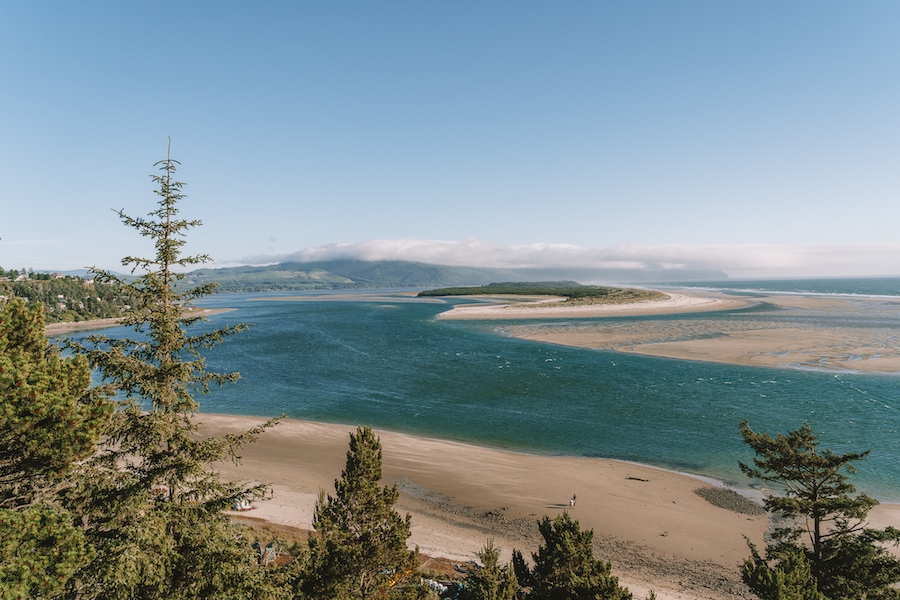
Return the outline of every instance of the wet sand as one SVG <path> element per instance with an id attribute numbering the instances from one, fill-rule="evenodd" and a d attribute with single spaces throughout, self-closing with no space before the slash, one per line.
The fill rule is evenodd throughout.
<path id="1" fill-rule="evenodd" d="M 447 319 L 552 319 L 561 321 L 530 325 L 509 325 L 504 327 L 505 333 L 525 339 L 586 348 L 611 350 L 671 358 L 757 366 L 893 373 L 900 373 L 900 330 L 872 328 L 854 324 L 873 314 L 900 320 L 900 298 L 846 298 L 780 295 L 753 299 L 714 295 L 670 294 L 671 300 L 628 305 L 583 307 L 579 310 L 549 305 L 538 308 L 533 302 L 458 306 L 439 317 Z M 597 317 L 666 315 L 747 307 L 761 303 L 787 310 L 800 316 L 835 313 L 850 316 L 841 326 L 820 327 L 777 319 L 742 319 L 738 312 L 725 318 L 607 322 Z"/>
<path id="2" fill-rule="evenodd" d="M 535 522 L 543 515 L 555 516 L 568 509 L 584 528 L 594 529 L 598 556 L 612 562 L 614 572 L 641 599 L 652 588 L 660 598 L 738 598 L 743 587 L 738 578 L 738 566 L 748 553 L 744 535 L 759 545 L 768 523 L 764 515 L 744 514 L 715 506 L 694 492 L 700 488 L 710 488 L 712 484 L 689 476 L 625 462 L 574 457 L 548 457 L 493 450 L 463 444 L 379 431 L 383 449 L 385 482 L 397 482 L 402 492 L 398 511 L 412 514 L 412 543 L 429 556 L 446 557 L 461 563 L 468 562 L 490 537 L 495 539 L 507 561 L 514 547 L 528 555 L 541 544 Z M 318 490 L 334 491 L 333 483 L 343 470 L 351 427 L 289 420 L 264 434 L 259 442 L 244 448 L 242 465 L 220 464 L 216 467 L 230 480 L 271 483 L 275 491 L 273 500 L 257 501 L 249 516 L 301 528 L 310 528 Z M 250 417 L 200 415 L 205 431 L 218 434 L 245 429 L 261 421 Z M 573 494 L 578 495 L 574 510 L 568 506 Z"/>
<path id="3" fill-rule="evenodd" d="M 439 319 L 453 320 L 516 319 L 555 319 L 590 318 L 608 316 L 632 316 L 726 310 L 751 305 L 749 301 L 718 295 L 703 295 L 666 292 L 666 299 L 644 301 L 629 303 L 602 303 L 572 306 L 563 304 L 564 298 L 554 297 L 492 296 L 477 296 L 483 301 L 479 303 L 458 305 L 446 312 L 439 315 Z"/>
<path id="4" fill-rule="evenodd" d="M 68 322 L 50 323 L 45 326 L 45 335 L 49 337 L 54 336 L 58 336 L 80 331 L 89 331 L 115 327 L 119 325 L 121 319 L 115 318 L 110 318 L 106 319 L 95 319 L 76 322 Z M 204 316 L 230 311 L 235 309 L 227 308 L 220 308 L 218 309 L 197 309 L 194 313 Z"/>
<path id="5" fill-rule="evenodd" d="M 641 600 L 653 589 L 661 600 L 729 600 L 752 597 L 739 580 L 739 566 L 748 553 L 745 537 L 760 546 L 769 523 L 765 515 L 741 512 L 760 498 L 739 496 L 709 480 L 621 461 L 575 457 L 550 457 L 515 453 L 383 431 L 378 431 L 383 447 L 384 481 L 397 482 L 401 490 L 398 511 L 412 515 L 412 543 L 424 554 L 465 563 L 492 537 L 502 549 L 503 561 L 508 561 L 514 547 L 529 557 L 541 542 L 535 522 L 543 515 L 553 517 L 567 510 L 586 528 L 595 530 L 595 555 L 611 562 L 614 574 Z M 244 447 L 242 464 L 220 463 L 215 466 L 228 480 L 271 484 L 275 496 L 270 500 L 255 502 L 253 511 L 234 514 L 306 529 L 310 528 L 319 489 L 332 494 L 345 462 L 350 432 L 356 427 L 291 420 L 287 420 L 262 435 L 257 443 Z M 261 422 L 260 418 L 203 414 L 198 417 L 209 434 L 241 431 Z M 873 526 L 900 525 L 900 506 L 880 505 L 871 513 Z M 716 490 L 726 500 L 716 505 L 698 495 L 697 490 Z M 573 494 L 578 495 L 575 509 L 568 506 Z"/>

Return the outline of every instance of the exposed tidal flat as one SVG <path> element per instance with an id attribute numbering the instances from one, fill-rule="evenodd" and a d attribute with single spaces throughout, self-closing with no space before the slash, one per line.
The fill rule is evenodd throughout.
<path id="1" fill-rule="evenodd" d="M 838 451 L 872 449 L 854 480 L 858 487 L 883 501 L 900 501 L 900 416 L 897 409 L 900 380 L 896 373 L 854 371 L 852 361 L 838 368 L 793 363 L 778 367 L 666 358 L 610 349 L 591 349 L 520 339 L 560 331 L 608 327 L 627 333 L 644 332 L 660 344 L 659 331 L 682 338 L 727 339 L 729 330 L 785 331 L 787 342 L 797 341 L 797 328 L 855 337 L 865 332 L 883 345 L 882 352 L 897 352 L 896 336 L 900 327 L 897 295 L 829 293 L 815 296 L 780 293 L 780 304 L 771 303 L 768 290 L 740 290 L 741 306 L 708 312 L 567 319 L 450 321 L 436 317 L 466 300 L 415 302 L 406 293 L 306 294 L 302 303 L 280 296 L 224 295 L 211 298 L 203 306 L 235 308 L 230 312 L 210 316 L 212 326 L 246 321 L 254 327 L 209 353 L 210 368 L 241 371 L 239 383 L 217 389 L 202 400 L 203 412 L 248 415 L 287 415 L 298 419 L 347 424 L 366 423 L 382 429 L 536 454 L 614 458 L 704 475 L 742 486 L 751 485 L 740 473 L 736 463 L 753 458 L 739 436 L 738 425 L 745 418 L 757 431 L 786 432 L 808 422 L 821 437 L 823 446 Z M 722 293 L 703 289 L 692 294 Z"/>

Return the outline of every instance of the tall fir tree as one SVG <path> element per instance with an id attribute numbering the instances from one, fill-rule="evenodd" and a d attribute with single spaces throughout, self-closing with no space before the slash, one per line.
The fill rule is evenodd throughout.
<path id="1" fill-rule="evenodd" d="M 169 156 L 157 164 L 161 173 L 151 176 L 156 186 L 157 208 L 144 219 L 117 212 L 123 223 L 154 242 L 155 254 L 151 259 L 127 255 L 121 263 L 140 275 L 131 280 L 94 268 L 97 281 L 112 284 L 133 299 L 132 309 L 121 322 L 139 334 L 133 338 L 114 338 L 100 333 L 68 344 L 75 353 L 85 357 L 122 396 L 100 453 L 85 466 L 87 476 L 68 498 L 97 554 L 70 592 L 80 598 L 241 598 L 271 595 L 251 546 L 236 536 L 225 512 L 235 500 L 262 490 L 222 481 L 209 463 L 238 457 L 238 448 L 278 421 L 274 419 L 245 433 L 213 437 L 199 436 L 195 395 L 239 378 L 238 374 L 208 372 L 203 353 L 246 327 L 242 325 L 189 333 L 188 329 L 206 320 L 193 309 L 192 302 L 214 291 L 215 283 L 181 291 L 176 284 L 184 278 L 184 269 L 210 260 L 207 255 L 181 256 L 186 231 L 201 224 L 199 220 L 185 220 L 178 217 L 183 185 L 174 178 L 178 163 Z"/>
<path id="2" fill-rule="evenodd" d="M 313 525 L 316 533 L 310 537 L 308 559 L 300 588 L 305 597 L 312 599 L 370 598 L 404 594 L 398 585 L 410 581 L 416 566 L 417 550 L 408 550 L 406 542 L 410 535 L 410 514 L 403 518 L 393 508 L 399 497 L 398 485 L 381 486 L 382 470 L 382 452 L 380 442 L 371 427 L 358 427 L 355 434 L 351 434 L 345 469 L 335 484 L 335 496 L 321 494 L 315 509 Z"/>
<path id="3" fill-rule="evenodd" d="M 878 502 L 864 493 L 854 496 L 856 489 L 848 480 L 848 475 L 855 473 L 854 462 L 864 459 L 870 451 L 837 454 L 829 450 L 819 451 L 819 439 L 807 423 L 795 431 L 773 437 L 768 434 L 755 432 L 745 420 L 739 427 L 744 440 L 756 453 L 752 466 L 739 462 L 740 469 L 749 476 L 773 483 L 782 492 L 765 499 L 766 509 L 789 524 L 776 530 L 763 560 L 751 545 L 752 554 L 743 567 L 743 580 L 762 598 L 771 597 L 772 582 L 784 582 L 784 597 L 810 597 L 805 576 L 806 564 L 815 582 L 815 590 L 827 599 L 861 598 L 876 600 L 900 598 L 900 561 L 887 550 L 887 545 L 900 543 L 900 530 L 890 527 L 880 530 L 866 527 L 866 515 Z"/>

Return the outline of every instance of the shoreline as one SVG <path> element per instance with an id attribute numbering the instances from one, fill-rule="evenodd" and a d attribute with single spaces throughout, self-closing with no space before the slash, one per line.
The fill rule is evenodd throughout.
<path id="1" fill-rule="evenodd" d="M 749 554 L 744 535 L 760 547 L 769 522 L 765 516 L 746 515 L 712 504 L 694 490 L 715 487 L 760 497 L 705 476 L 612 459 L 526 454 L 380 430 L 383 449 L 385 482 L 397 482 L 402 494 L 396 510 L 413 515 L 413 543 L 425 554 L 464 563 L 470 561 L 490 537 L 503 550 L 502 560 L 507 562 L 514 547 L 528 556 L 539 544 L 536 519 L 570 510 L 583 527 L 595 531 L 595 556 L 612 563 L 613 573 L 640 599 L 653 590 L 660 600 L 730 600 L 750 597 L 738 578 L 740 564 Z M 760 319 L 743 322 L 739 310 L 725 318 L 697 314 L 765 303 L 780 309 L 804 311 L 846 310 L 851 306 L 865 314 L 868 302 L 877 302 L 900 314 L 900 299 L 780 295 L 749 299 L 718 298 L 664 306 L 528 307 L 522 311 L 539 319 L 510 317 L 502 332 L 541 342 L 664 356 L 669 358 L 755 365 L 802 367 L 810 360 L 819 368 L 845 369 L 847 362 L 885 373 L 900 372 L 900 348 L 891 338 L 873 338 L 854 328 L 843 331 L 760 326 Z M 343 467 L 351 426 L 288 419 L 244 449 L 242 465 L 216 464 L 225 479 L 271 484 L 276 494 L 271 501 L 256 501 L 254 511 L 233 513 L 236 518 L 244 517 L 309 530 L 319 489 L 331 490 Z M 200 413 L 198 417 L 210 434 L 244 431 L 264 418 Z M 542 312 L 573 309 L 595 311 L 600 308 L 611 317 L 674 314 L 672 319 L 593 319 L 597 313 L 579 317 L 569 312 L 549 322 Z M 869 515 L 873 527 L 900 526 L 900 504 L 880 504 Z M 49 325 L 47 335 L 62 335 L 53 326 L 69 326 L 75 332 L 94 322 L 98 328 L 115 326 L 107 321 Z M 574 492 L 578 498 L 577 508 L 569 509 L 568 500 Z M 204 309 L 205 315 L 235 309 Z M 373 296 L 369 301 L 392 301 L 389 297 Z M 679 312 L 694 313 L 680 320 Z"/>
<path id="2" fill-rule="evenodd" d="M 479 303 L 458 305 L 436 317 L 440 320 L 548 319 L 591 318 L 614 316 L 634 316 L 719 311 L 748 307 L 755 302 L 717 294 L 689 294 L 681 292 L 664 292 L 667 298 L 658 300 L 646 300 L 628 303 L 576 305 L 572 306 L 556 305 L 564 299 L 559 297 L 541 297 L 525 298 L 517 296 L 491 296 Z"/>
<path id="3" fill-rule="evenodd" d="M 103 319 L 93 319 L 75 322 L 61 322 L 45 324 L 45 337 L 50 337 L 83 331 L 89 331 L 110 328 L 120 326 L 121 318 L 107 318 Z M 191 311 L 191 314 L 198 314 L 204 316 L 233 311 L 233 308 L 216 308 L 214 309 L 198 309 L 195 311 Z"/>
<path id="4" fill-rule="evenodd" d="M 557 297 L 492 296 L 475 303 L 458 305 L 436 316 L 436 320 L 489 320 L 508 321 L 502 328 L 507 335 L 538 342 L 590 349 L 607 350 L 683 360 L 778 368 L 900 374 L 900 333 L 851 325 L 838 327 L 790 326 L 781 321 L 760 319 L 741 319 L 739 310 L 763 304 L 800 314 L 813 314 L 819 311 L 845 311 L 856 316 L 862 315 L 868 306 L 892 312 L 900 319 L 900 297 L 836 296 L 809 294 L 775 294 L 754 298 L 690 291 L 666 292 L 667 299 L 623 304 L 605 304 L 557 306 L 564 299 Z M 436 298 L 421 299 L 405 293 L 397 295 L 376 294 L 280 297 L 269 299 L 276 301 L 442 302 Z M 72 323 L 54 323 L 46 326 L 46 337 L 117 326 L 116 318 Z M 698 314 L 723 311 L 738 311 L 725 319 L 697 319 Z M 645 320 L 625 322 L 604 317 L 649 317 L 664 315 L 674 317 L 666 320 Z M 232 308 L 201 309 L 204 315 L 236 310 Z M 683 314 L 691 317 L 680 320 L 676 317 Z"/>
<path id="5" fill-rule="evenodd" d="M 717 506 L 695 493 L 697 489 L 715 487 L 701 478 L 630 462 L 596 458 L 545 456 L 490 449 L 456 442 L 377 430 L 382 443 L 384 483 L 397 482 L 401 493 L 397 512 L 412 514 L 412 545 L 418 545 L 423 554 L 463 563 L 475 559 L 475 555 L 490 537 L 502 548 L 502 561 L 508 561 L 514 547 L 528 556 L 541 544 L 536 524 L 540 517 L 568 511 L 587 529 L 594 529 L 596 557 L 612 562 L 613 572 L 640 599 L 652 589 L 662 599 L 730 600 L 743 597 L 738 565 L 749 555 L 744 536 L 761 545 L 769 520 L 763 515 L 745 514 Z M 256 502 L 253 512 L 234 514 L 309 530 L 319 489 L 333 492 L 333 483 L 343 470 L 351 426 L 287 419 L 242 450 L 242 465 L 217 463 L 216 468 L 226 479 L 273 485 L 274 499 Z M 256 417 L 198 414 L 204 434 L 219 434 L 245 429 L 264 420 Z M 569 508 L 568 500 L 577 493 L 577 507 Z"/>
<path id="6" fill-rule="evenodd" d="M 401 493 L 396 510 L 412 516 L 411 546 L 418 546 L 423 555 L 464 563 L 475 559 L 475 554 L 491 537 L 502 550 L 501 561 L 509 561 L 513 547 L 529 557 L 541 542 L 535 522 L 544 515 L 552 517 L 568 510 L 584 529 L 593 529 L 596 557 L 611 562 L 614 575 L 640 599 L 653 590 L 660 600 L 733 600 L 752 597 L 740 581 L 739 566 L 749 553 L 744 537 L 761 547 L 769 524 L 768 516 L 740 513 L 699 496 L 696 489 L 736 489 L 713 479 L 631 462 L 610 459 L 526 454 L 376 429 L 383 449 L 383 484 L 397 483 Z M 270 484 L 274 492 L 272 500 L 254 502 L 254 511 L 232 513 L 237 518 L 248 517 L 268 523 L 310 530 L 319 489 L 331 494 L 343 468 L 352 426 L 287 419 L 242 449 L 242 464 L 218 463 L 213 467 L 227 480 Z M 202 434 L 218 435 L 245 430 L 261 422 L 264 418 L 198 413 Z M 880 504 L 869 514 L 872 526 L 900 525 L 900 505 Z M 578 506 L 570 508 L 567 501 L 576 493 Z"/>

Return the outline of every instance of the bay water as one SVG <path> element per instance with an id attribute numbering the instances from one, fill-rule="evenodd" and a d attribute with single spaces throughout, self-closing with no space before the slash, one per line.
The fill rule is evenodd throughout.
<path id="1" fill-rule="evenodd" d="M 217 295 L 203 301 L 201 306 L 236 309 L 210 316 L 210 327 L 249 322 L 250 330 L 228 340 L 207 354 L 209 369 L 241 372 L 242 379 L 199 398 L 202 412 L 263 416 L 287 415 L 292 418 L 354 425 L 367 424 L 383 429 L 529 453 L 622 459 L 711 477 L 741 486 L 753 485 L 739 472 L 738 461 L 749 463 L 754 456 L 739 434 L 739 423 L 746 419 L 757 432 L 785 433 L 808 422 L 820 436 L 822 447 L 842 452 L 872 449 L 852 480 L 857 488 L 883 501 L 900 502 L 900 375 L 737 366 L 565 347 L 518 339 L 506 334 L 511 321 L 443 321 L 435 317 L 466 298 L 437 303 L 412 301 L 407 296 L 385 292 L 376 300 L 368 290 L 360 295 L 311 292 L 303 296 L 319 298 L 300 301 L 277 295 Z M 770 292 L 850 295 L 869 298 L 900 295 L 900 279 L 826 280 L 817 288 L 808 280 L 789 282 L 711 282 L 687 285 L 760 297 Z M 742 310 L 667 316 L 603 318 L 605 322 L 739 317 L 743 319 L 812 319 L 822 326 L 851 319 L 868 327 L 900 330 L 900 322 L 890 310 L 853 314 L 793 314 L 762 303 Z M 106 333 L 127 335 L 129 331 L 119 328 Z"/>

